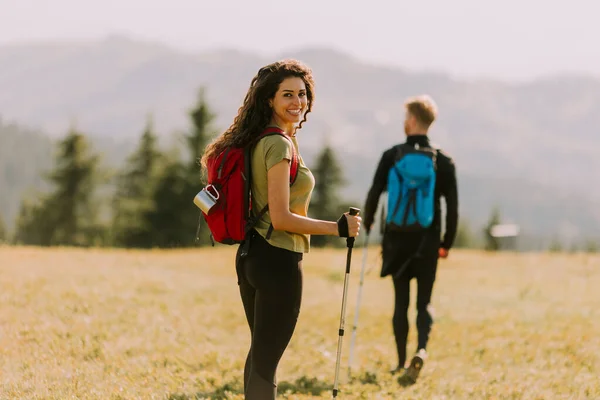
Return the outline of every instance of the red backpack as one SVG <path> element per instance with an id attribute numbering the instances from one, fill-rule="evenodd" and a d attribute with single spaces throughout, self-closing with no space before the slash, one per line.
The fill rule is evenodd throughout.
<path id="1" fill-rule="evenodd" d="M 268 209 L 268 204 L 256 215 L 252 216 L 251 186 L 252 188 L 251 150 L 258 141 L 267 136 L 274 135 L 280 135 L 290 140 L 288 136 L 279 128 L 267 128 L 252 144 L 242 148 L 228 148 L 207 161 L 207 184 L 203 190 L 207 191 L 216 202 L 206 215 L 203 210 L 201 212 L 211 232 L 211 239 L 220 243 L 231 245 L 242 242 L 248 233 Z M 298 172 L 298 156 L 294 145 L 292 144 L 293 151 L 290 174 L 290 186 L 295 182 Z M 271 224 L 269 231 L 269 237 L 273 228 Z"/>

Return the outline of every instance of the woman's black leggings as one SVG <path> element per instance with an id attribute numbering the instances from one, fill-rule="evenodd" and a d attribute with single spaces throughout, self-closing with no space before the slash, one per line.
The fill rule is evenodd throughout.
<path id="1" fill-rule="evenodd" d="M 251 346 L 246 361 L 244 372 L 244 390 L 246 400 L 266 400 L 275 399 L 277 391 L 276 370 L 279 362 L 293 334 L 300 310 L 302 291 L 302 258 L 303 254 L 272 246 L 256 232 L 252 232 L 249 251 L 246 257 L 240 259 L 240 250 L 238 250 L 236 261 L 240 293 L 251 334 Z"/>

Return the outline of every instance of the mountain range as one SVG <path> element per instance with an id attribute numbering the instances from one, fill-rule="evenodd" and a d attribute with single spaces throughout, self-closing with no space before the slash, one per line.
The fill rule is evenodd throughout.
<path id="1" fill-rule="evenodd" d="M 430 133 L 431 138 L 453 157 L 458 168 L 461 216 L 477 227 L 484 224 L 494 206 L 498 206 L 505 221 L 519 223 L 526 234 L 546 238 L 559 237 L 567 241 L 585 237 L 600 238 L 600 186 L 594 184 L 600 172 L 600 162 L 592 150 L 600 148 L 600 80 L 591 77 L 568 75 L 517 83 L 488 80 L 458 80 L 442 73 L 408 71 L 398 67 L 373 64 L 329 48 L 298 49 L 270 57 L 228 49 L 199 53 L 185 53 L 157 43 L 140 41 L 126 36 L 110 36 L 97 42 L 35 43 L 0 47 L 0 113 L 5 128 L 13 121 L 50 139 L 60 137 L 73 125 L 90 135 L 113 164 L 118 164 L 139 137 L 150 114 L 158 133 L 167 144 L 175 133 L 190 129 L 188 112 L 193 105 L 200 88 L 204 88 L 206 98 L 216 115 L 215 130 L 222 131 L 231 123 L 253 76 L 260 67 L 277 59 L 289 57 L 300 59 L 312 68 L 316 83 L 316 96 L 313 110 L 299 135 L 302 154 L 309 165 L 325 143 L 332 145 L 345 172 L 347 183 L 342 196 L 361 205 L 382 151 L 403 139 L 403 102 L 408 96 L 429 93 L 439 105 L 439 116 Z M 11 200 L 0 204 L 12 222 L 16 210 L 16 193 L 10 193 Z M 5 171 L 10 154 L 24 154 L 14 149 L 1 152 Z M 28 161 L 19 156 L 10 167 L 15 168 Z M 36 182 L 21 182 L 24 187 Z"/>

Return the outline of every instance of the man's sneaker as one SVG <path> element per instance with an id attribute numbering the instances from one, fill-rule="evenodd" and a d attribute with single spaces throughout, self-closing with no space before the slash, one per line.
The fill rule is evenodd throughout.
<path id="1" fill-rule="evenodd" d="M 420 349 L 415 355 L 412 359 L 409 366 L 406 370 L 405 373 L 398 378 L 398 383 L 404 386 L 415 384 L 422 368 L 425 360 L 427 356 L 425 349 Z"/>

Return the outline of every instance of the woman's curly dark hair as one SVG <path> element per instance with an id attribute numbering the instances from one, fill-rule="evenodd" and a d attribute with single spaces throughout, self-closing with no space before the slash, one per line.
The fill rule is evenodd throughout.
<path id="1" fill-rule="evenodd" d="M 205 171 L 208 159 L 222 152 L 228 147 L 243 147 L 247 145 L 266 128 L 272 118 L 272 110 L 268 101 L 274 97 L 282 81 L 290 77 L 299 77 L 305 82 L 307 97 L 307 109 L 302 120 L 296 129 L 301 129 L 302 125 L 307 119 L 307 114 L 311 111 L 314 99 L 314 81 L 311 69 L 300 61 L 292 59 L 284 59 L 262 67 L 251 81 L 250 87 L 240 108 L 232 124 L 226 131 L 207 146 L 200 163 Z"/>

